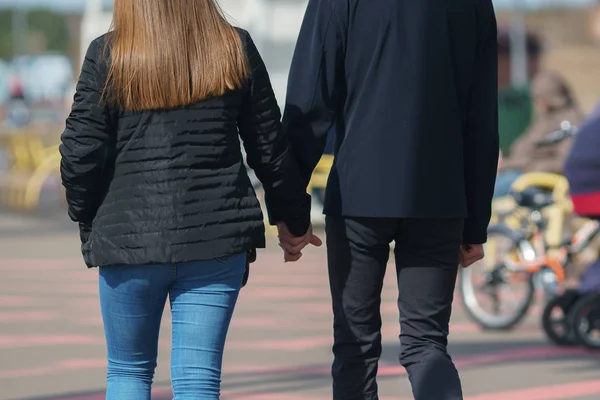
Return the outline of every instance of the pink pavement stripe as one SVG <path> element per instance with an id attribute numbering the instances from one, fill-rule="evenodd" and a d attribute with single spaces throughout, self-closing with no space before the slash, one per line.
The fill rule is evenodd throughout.
<path id="1" fill-rule="evenodd" d="M 103 369 L 106 367 L 107 363 L 106 359 L 102 358 L 103 359 L 75 359 L 65 360 L 46 366 L 42 366 L 25 369 L 19 369 L 3 371 L 0 371 L 0 379 L 5 379 L 28 378 L 34 376 L 42 376 L 71 371 L 95 369 Z"/>
<path id="2" fill-rule="evenodd" d="M 9 285 L 10 292 L 19 293 L 30 293 L 53 294 L 67 295 L 68 294 L 84 294 L 96 297 L 98 294 L 98 283 L 91 283 L 73 282 L 69 284 L 65 284 L 29 283 L 25 285 Z"/>
<path id="3" fill-rule="evenodd" d="M 491 365 L 503 362 L 518 361 L 529 361 L 543 359 L 552 357 L 557 358 L 574 356 L 589 357 L 596 356 L 599 352 L 594 353 L 583 349 L 575 348 L 560 348 L 548 346 L 532 347 L 501 351 L 491 353 L 476 355 L 453 357 L 457 368 L 469 368 L 481 366 Z M 328 375 L 330 372 L 330 366 L 272 367 L 238 366 L 225 366 L 224 370 L 226 373 L 239 374 L 247 374 L 266 375 L 273 374 L 278 375 L 297 374 Z M 400 365 L 381 364 L 379 368 L 379 372 L 378 376 L 383 377 L 397 376 L 406 374 L 406 370 Z"/>
<path id="4" fill-rule="evenodd" d="M 579 397 L 595 395 L 600 395 L 600 380 L 592 380 L 587 381 L 547 386 L 489 394 L 467 397 L 467 400 L 504 400 L 508 399 L 513 400 L 572 400 Z"/>
<path id="5" fill-rule="evenodd" d="M 321 302 L 305 302 L 295 305 L 294 306 L 297 311 L 302 312 L 308 312 L 318 314 L 332 314 L 332 309 L 330 301 L 323 301 Z M 398 314 L 398 308 L 396 302 L 382 302 L 381 307 L 381 313 L 384 314 L 394 313 Z"/>
<path id="6" fill-rule="evenodd" d="M 99 299 L 97 295 L 97 290 L 96 292 L 96 296 L 94 297 L 88 297 L 78 298 L 76 302 L 74 302 L 72 306 L 78 308 L 84 309 L 88 311 L 92 309 L 96 312 L 100 313 L 100 304 Z"/>
<path id="7" fill-rule="evenodd" d="M 65 397 L 56 397 L 50 400 L 105 400 L 105 394 L 101 393 L 96 394 L 88 395 L 75 396 Z M 172 397 L 172 393 L 170 390 L 162 389 L 155 389 L 151 392 L 153 397 Z"/>
<path id="8" fill-rule="evenodd" d="M 87 335 L 0 335 L 0 349 L 12 349 L 22 347 L 44 346 L 67 345 L 104 345 L 106 340 L 102 337 L 99 337 Z"/>
<path id="9" fill-rule="evenodd" d="M 261 271 L 261 275 L 257 274 L 252 277 L 252 273 L 247 287 L 242 290 L 242 293 L 247 290 L 268 286 L 272 287 L 275 286 L 285 288 L 303 287 L 308 285 L 319 288 L 325 293 L 329 293 L 329 289 L 327 286 L 327 278 L 313 275 L 299 276 L 295 276 L 288 281 L 284 280 L 279 274 L 267 275 L 262 275 Z"/>
<path id="10" fill-rule="evenodd" d="M 562 357 L 576 356 L 587 357 L 600 354 L 599 352 L 592 352 L 579 348 L 563 348 L 548 346 L 531 347 L 502 351 L 491 353 L 478 355 L 458 357 L 454 357 L 454 363 L 458 369 L 497 364 L 498 363 L 514 361 L 526 361 L 543 359 L 553 357 L 559 358 Z M 380 366 L 378 376 L 393 376 L 407 374 L 403 366 L 395 365 Z"/>
<path id="11" fill-rule="evenodd" d="M 323 293 L 323 291 L 311 288 L 277 287 L 262 287 L 260 288 L 250 288 L 246 291 L 242 290 L 240 298 L 242 302 L 244 298 L 253 299 L 281 299 L 279 300 L 287 299 L 306 298 L 306 299 L 323 296 L 321 297 L 329 296 L 329 293 Z"/>
<path id="12" fill-rule="evenodd" d="M 319 396 L 317 397 L 298 394 L 265 393 L 233 393 L 223 392 L 222 396 L 222 400 L 252 399 L 269 400 L 331 400 L 331 396 Z M 391 397 L 387 397 L 379 397 L 380 400 L 411 400 L 406 398 Z"/>
<path id="13" fill-rule="evenodd" d="M 88 284 L 97 282 L 99 276 L 92 271 L 81 270 L 77 272 L 69 271 L 69 275 L 66 281 L 64 274 L 58 274 L 52 273 L 46 274 L 39 270 L 16 270 L 11 272 L 5 282 L 18 282 L 22 283 L 24 282 L 41 283 L 39 282 L 48 283 L 75 283 L 79 282 L 83 284 Z"/>
<path id="14" fill-rule="evenodd" d="M 81 325 L 92 326 L 103 326 L 103 321 L 101 316 L 97 314 L 97 316 L 82 318 L 78 319 L 76 322 Z"/>
<path id="15" fill-rule="evenodd" d="M 457 357 L 453 358 L 458 369 L 469 368 L 496 364 L 501 362 L 520 361 L 526 361 L 542 359 L 553 357 L 557 358 L 573 356 L 589 357 L 596 356 L 600 353 L 594 353 L 581 349 L 560 348 L 545 346 L 510 350 L 478 355 Z M 73 371 L 106 368 L 106 359 L 71 359 L 62 361 L 46 366 L 42 366 L 25 369 L 0 371 L 0 379 L 28 378 L 35 376 L 42 376 Z M 283 375 L 304 374 L 330 376 L 330 365 L 295 366 L 270 366 L 266 367 L 256 366 L 244 366 L 238 365 L 230 366 L 224 365 L 224 374 L 255 375 L 257 379 L 265 375 Z M 407 374 L 405 369 L 398 365 L 388 365 L 382 364 L 379 368 L 379 377 L 394 377 Z M 477 398 L 476 400 L 496 400 L 496 398 Z M 534 400 L 524 397 L 510 400 Z M 598 391 L 592 394 L 600 393 L 600 385 L 598 385 Z"/>
<path id="16" fill-rule="evenodd" d="M 74 266 L 80 266 L 85 269 L 85 265 L 82 260 L 78 258 L 56 259 L 45 258 L 41 259 L 25 259 L 27 258 L 18 259 L 0 258 L 0 271 L 8 271 L 13 270 L 17 271 L 32 270 L 46 272 L 50 270 L 72 270 Z"/>
<path id="17" fill-rule="evenodd" d="M 272 328 L 277 328 L 282 325 L 282 321 L 277 318 L 273 317 L 262 317 L 233 317 L 231 324 L 231 328 L 255 328 L 263 328 L 267 327 Z"/>
<path id="18" fill-rule="evenodd" d="M 321 335 L 317 337 L 301 338 L 297 339 L 283 340 L 246 341 L 228 341 L 226 344 L 226 349 L 233 350 L 233 349 L 242 350 L 280 350 L 297 351 L 308 350 L 317 347 L 331 345 L 333 340 L 332 340 L 331 336 L 322 337 Z"/>
<path id="19" fill-rule="evenodd" d="M 0 335 L 0 350 L 30 347 L 57 346 L 98 345 L 105 346 L 105 339 L 103 336 L 81 335 L 67 335 L 69 334 L 55 335 L 48 334 L 46 335 Z M 164 346 L 171 345 L 170 339 L 166 337 L 159 341 L 159 345 Z"/>
<path id="20" fill-rule="evenodd" d="M 18 296 L 0 296 L 0 308 L 4 307 L 8 308 L 24 306 L 29 306 L 33 305 L 37 303 L 36 299 L 30 297 Z"/>
<path id="21" fill-rule="evenodd" d="M 36 311 L 24 312 L 20 311 L 18 312 L 0 312 L 0 323 L 11 323 L 30 322 L 34 322 L 49 321 L 54 320 L 58 317 L 59 313 L 56 311 Z"/>

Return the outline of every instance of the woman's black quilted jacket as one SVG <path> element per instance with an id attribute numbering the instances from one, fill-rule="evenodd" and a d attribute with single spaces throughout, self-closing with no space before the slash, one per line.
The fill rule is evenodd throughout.
<path id="1" fill-rule="evenodd" d="M 265 246 L 264 227 L 261 209 L 244 167 L 238 135 L 242 138 L 247 153 L 248 162 L 264 185 L 271 222 L 285 222 L 293 234 L 301 237 L 309 227 L 310 201 L 280 125 L 280 112 L 263 62 L 248 33 L 239 29 L 252 71 L 246 85 L 223 96 L 175 109 L 131 112 L 104 107 L 100 101 L 108 70 L 108 63 L 103 51 L 106 35 L 97 39 L 89 46 L 78 83 L 72 110 L 67 120 L 60 147 L 62 181 L 65 186 L 70 218 L 79 223 L 84 258 L 88 266 L 105 266 L 131 264 L 169 263 L 215 259 Z"/>

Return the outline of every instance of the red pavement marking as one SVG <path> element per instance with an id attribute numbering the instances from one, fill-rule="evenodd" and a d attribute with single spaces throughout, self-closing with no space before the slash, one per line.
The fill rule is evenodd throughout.
<path id="1" fill-rule="evenodd" d="M 105 338 L 87 335 L 0 335 L 0 349 L 12 349 L 20 347 L 44 346 L 67 345 L 105 345 Z"/>
<path id="2" fill-rule="evenodd" d="M 245 296 L 251 299 L 276 299 L 280 300 L 291 299 L 308 299 L 318 297 L 328 298 L 329 296 L 328 292 L 323 293 L 323 290 L 304 287 L 300 288 L 290 287 L 261 287 L 257 288 L 252 288 L 241 292 L 241 301 L 243 301 Z"/>
<path id="3" fill-rule="evenodd" d="M 532 388 L 528 389 L 508 391 L 474 396 L 467 396 L 464 400 L 504 400 L 508 399 L 515 400 L 571 400 L 578 397 L 600 394 L 600 380 L 588 381 Z M 311 397 L 303 395 L 289 395 L 277 394 L 255 393 L 251 394 L 241 393 L 232 393 L 230 394 L 225 392 L 222 400 L 249 398 L 258 398 L 266 400 L 331 400 L 330 396 Z M 396 397 L 380 397 L 381 400 L 404 400 Z"/>
<path id="4" fill-rule="evenodd" d="M 232 319 L 231 326 L 233 328 L 239 327 L 250 328 L 267 328 L 265 327 L 274 328 L 280 328 L 282 324 L 281 320 L 275 317 L 259 317 L 235 317 Z"/>
<path id="5" fill-rule="evenodd" d="M 600 354 L 599 352 L 592 352 L 578 348 L 562 348 L 547 346 L 529 347 L 525 348 L 500 351 L 486 354 L 454 357 L 454 362 L 458 368 L 469 368 L 496 364 L 498 363 L 516 361 L 530 361 L 549 358 L 559 358 L 564 357 L 579 356 L 587 358 Z M 316 366 L 292 367 L 267 367 L 245 366 L 237 365 L 232 367 L 226 366 L 224 369 L 226 373 L 251 375 L 253 374 L 258 375 L 279 374 L 284 375 L 293 374 L 326 375 L 330 374 L 330 367 Z M 401 365 L 380 364 L 378 376 L 383 377 L 397 376 L 406 374 L 406 370 Z"/>
<path id="6" fill-rule="evenodd" d="M 20 296 L 0 296 L 0 307 L 4 307 L 9 308 L 23 306 L 30 306 L 36 304 L 36 299 L 28 297 Z"/>
<path id="7" fill-rule="evenodd" d="M 105 394 L 101 393 L 96 394 L 86 395 L 77 396 L 65 397 L 59 397 L 53 398 L 50 400 L 105 400 Z M 168 398 L 172 397 L 172 393 L 170 390 L 162 389 L 153 389 L 152 394 L 153 398 L 156 397 L 163 397 Z"/>
<path id="8" fill-rule="evenodd" d="M 46 366 L 40 366 L 31 368 L 0 371 L 0 380 L 7 379 L 11 379 L 50 375 L 63 372 L 86 369 L 106 368 L 106 359 L 89 359 L 85 360 L 81 360 L 66 360 Z"/>
<path id="9" fill-rule="evenodd" d="M 103 336 L 83 335 L 78 335 L 60 334 L 58 335 L 46 334 L 44 335 L 0 335 L 0 350 L 7 349 L 11 349 L 28 347 L 58 346 L 63 345 L 67 346 L 80 345 L 105 345 L 105 339 Z M 159 340 L 159 345 L 164 346 L 171 346 L 171 341 L 165 338 Z"/>
<path id="10" fill-rule="evenodd" d="M 454 361 L 458 369 L 469 368 L 513 361 L 529 361 L 538 359 L 567 357 L 576 355 L 588 358 L 595 353 L 591 353 L 582 349 L 569 349 L 557 348 L 548 346 L 510 350 L 480 355 L 455 357 Z M 106 359 L 71 359 L 61 361 L 50 365 L 31 368 L 0 371 L 0 380 L 20 378 L 30 378 L 36 376 L 44 376 L 73 371 L 78 371 L 96 369 L 104 369 L 106 365 Z M 229 366 L 225 365 L 224 370 L 225 374 L 246 375 L 255 375 L 257 379 L 265 375 L 277 375 L 282 376 L 304 374 L 319 376 L 330 376 L 330 367 L 317 365 L 293 367 L 277 366 L 271 367 L 243 366 L 237 365 Z M 387 365 L 381 364 L 379 370 L 379 378 L 395 377 L 407 374 L 405 369 L 398 365 Z M 497 400 L 509 398 L 513 400 L 546 400 L 546 397 L 529 397 L 530 391 L 521 397 L 511 395 L 504 397 L 479 397 L 469 400 Z M 570 396 L 587 396 L 588 392 L 579 395 L 576 390 L 589 390 L 593 385 L 581 385 L 569 384 L 565 390 L 570 390 Z M 590 394 L 600 393 L 600 386 L 597 381 L 593 381 L 597 391 Z M 563 399 L 563 397 L 548 397 L 547 400 L 558 399 Z M 538 388 L 538 393 L 547 393 Z"/>
<path id="11" fill-rule="evenodd" d="M 22 258 L 16 259 L 2 258 L 0 261 L 0 270 L 6 270 L 4 271 L 14 270 L 18 271 L 31 270 L 47 272 L 51 270 L 72 270 L 74 266 L 79 266 L 85 269 L 85 265 L 81 259 L 77 258 L 58 259 L 54 258 L 30 259 Z"/>
<path id="12" fill-rule="evenodd" d="M 600 380 L 591 380 L 587 381 L 563 384 L 502 392 L 490 394 L 486 394 L 469 397 L 465 400 L 504 400 L 508 399 L 515 400 L 570 400 L 579 397 L 594 395 L 600 395 Z"/>
<path id="13" fill-rule="evenodd" d="M 330 301 L 323 301 L 321 302 L 304 302 L 293 306 L 299 312 L 307 312 L 317 314 L 321 314 L 332 315 L 332 307 Z M 388 314 L 393 313 L 398 314 L 398 308 L 396 302 L 382 302 L 380 310 L 382 314 Z"/>
<path id="14" fill-rule="evenodd" d="M 515 400 L 567 400 L 585 396 L 600 394 L 600 380 L 592 380 L 587 381 L 540 387 L 518 390 L 514 390 L 473 396 L 469 396 L 464 400 L 504 400 L 508 399 Z M 222 395 L 223 400 L 250 399 L 273 400 L 327 400 L 331 398 L 330 396 L 320 396 L 316 397 L 297 394 L 263 393 L 235 393 L 224 391 Z M 59 397 L 51 400 L 104 400 L 104 394 L 89 395 L 70 397 Z M 169 398 L 172 395 L 170 390 L 166 389 L 155 389 L 152 396 Z M 380 397 L 381 400 L 409 400 L 395 397 Z"/>
<path id="15" fill-rule="evenodd" d="M 233 350 L 233 349 L 244 350 L 277 350 L 300 351 L 307 350 L 318 347 L 329 345 L 331 345 L 333 341 L 331 336 L 320 336 L 316 337 L 312 337 L 284 340 L 245 341 L 228 341 L 226 345 L 226 349 Z"/>
<path id="16" fill-rule="evenodd" d="M 331 400 L 331 396 L 320 396 L 318 397 L 295 394 L 265 393 L 232 393 L 224 392 L 222 396 L 222 400 L 252 399 L 269 400 Z M 391 397 L 379 397 L 380 400 L 410 400 L 405 398 Z"/>
<path id="17" fill-rule="evenodd" d="M 529 347 L 502 351 L 479 355 L 456 357 L 453 359 L 457 369 L 497 364 L 502 362 L 521 361 L 528 361 L 548 358 L 552 357 L 557 358 L 575 356 L 588 356 L 600 354 L 599 352 L 591 352 L 587 350 L 579 348 L 563 348 L 547 346 L 541 347 Z M 406 371 L 402 366 L 388 365 L 384 365 L 379 368 L 378 376 L 384 377 L 402 375 L 406 374 Z"/>
<path id="18" fill-rule="evenodd" d="M 86 294 L 94 297 L 98 296 L 98 283 L 89 283 L 78 281 L 74 281 L 69 284 L 53 284 L 49 285 L 48 283 L 31 283 L 20 285 L 16 285 L 14 284 L 10 285 L 10 291 L 18 293 L 42 293 L 46 295 L 50 294 L 51 295 L 57 294 L 64 295 L 77 294 L 75 295 Z"/>
<path id="19" fill-rule="evenodd" d="M 103 321 L 101 315 L 91 317 L 81 318 L 76 321 L 75 322 L 82 325 L 93 326 L 103 326 Z"/>
<path id="20" fill-rule="evenodd" d="M 48 321 L 53 320 L 57 318 L 59 314 L 57 311 L 31 311 L 25 312 L 20 311 L 16 312 L 0 312 L 0 323 L 31 322 L 37 322 Z"/>
<path id="21" fill-rule="evenodd" d="M 91 297 L 87 297 L 77 298 L 77 300 L 69 304 L 70 307 L 75 307 L 84 309 L 89 312 L 90 308 L 93 308 L 99 311 L 100 309 L 100 304 L 98 296 L 96 295 L 97 296 Z M 96 293 L 97 294 L 97 290 Z"/>

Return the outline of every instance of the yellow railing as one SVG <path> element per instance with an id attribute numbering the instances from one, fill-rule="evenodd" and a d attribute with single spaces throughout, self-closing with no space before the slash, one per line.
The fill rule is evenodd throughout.
<path id="1" fill-rule="evenodd" d="M 307 192 L 311 193 L 313 189 L 320 189 L 324 190 L 326 187 L 329 174 L 333 164 L 334 159 L 334 155 L 324 155 L 319 162 L 316 167 L 314 171 L 310 182 L 307 188 Z M 265 216 L 265 226 L 267 227 L 267 231 L 272 235 L 276 235 L 277 231 L 275 227 L 271 226 L 268 222 L 266 215 Z"/>
<path id="2" fill-rule="evenodd" d="M 316 167 L 314 171 L 310 182 L 308 186 L 308 192 L 311 193 L 313 189 L 320 189 L 325 190 L 330 172 L 333 165 L 334 157 L 333 155 L 324 155 L 319 162 Z"/>
<path id="3" fill-rule="evenodd" d="M 7 171 L 0 171 L 0 204 L 9 208 L 22 211 L 32 211 L 38 207 L 44 183 L 50 178 L 59 174 L 60 156 L 57 145 L 48 145 L 45 141 L 45 136 L 34 130 L 19 130 L 17 131 L 0 133 L 0 146 L 6 154 L 9 162 Z"/>

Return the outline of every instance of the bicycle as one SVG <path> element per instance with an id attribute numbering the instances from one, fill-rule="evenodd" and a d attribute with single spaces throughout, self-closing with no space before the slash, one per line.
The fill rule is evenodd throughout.
<path id="1" fill-rule="evenodd" d="M 458 284 L 462 302 L 468 315 L 484 329 L 495 330 L 507 330 L 518 324 L 528 313 L 534 302 L 536 292 L 542 292 L 546 302 L 555 297 L 559 287 L 565 283 L 565 267 L 570 261 L 573 255 L 582 251 L 561 240 L 565 216 L 573 212 L 568 193 L 568 184 L 567 179 L 559 175 L 547 173 L 528 173 L 521 177 L 513 184 L 510 197 L 514 206 L 494 217 L 498 222 L 488 228 L 488 241 L 485 246 L 486 257 L 482 262 L 461 271 Z M 551 133 L 543 140 L 538 142 L 538 146 L 546 146 L 574 135 L 576 130 L 570 123 L 564 122 L 559 130 Z M 501 298 L 502 291 L 521 287 L 525 290 L 522 299 L 507 298 L 508 303 Z M 487 311 L 477 295 L 480 291 L 491 300 L 491 311 Z M 474 283 L 476 276 L 479 272 L 483 272 L 482 276 Z M 505 308 L 510 305 L 508 314 L 503 314 Z M 484 269 L 479 268 L 484 263 Z"/>

